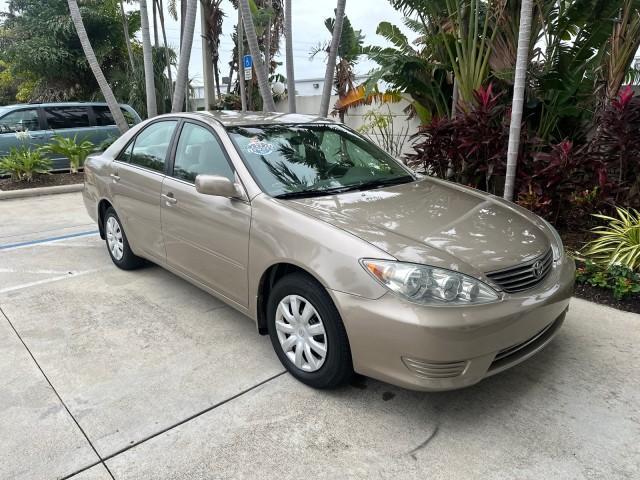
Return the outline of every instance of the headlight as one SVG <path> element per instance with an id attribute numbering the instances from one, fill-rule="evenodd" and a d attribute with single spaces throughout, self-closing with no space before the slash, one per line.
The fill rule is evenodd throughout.
<path id="1" fill-rule="evenodd" d="M 422 265 L 382 260 L 363 259 L 361 262 L 363 266 L 375 279 L 394 292 L 413 302 L 424 304 L 443 305 L 464 305 L 490 303 L 499 300 L 499 295 L 489 286 L 478 280 L 458 272 Z"/>
<path id="2" fill-rule="evenodd" d="M 553 241 L 551 245 L 553 256 L 553 260 L 556 262 L 560 260 L 564 255 L 564 248 L 562 240 L 556 229 L 547 221 L 541 218 L 544 224 L 551 232 L 553 237 Z"/>

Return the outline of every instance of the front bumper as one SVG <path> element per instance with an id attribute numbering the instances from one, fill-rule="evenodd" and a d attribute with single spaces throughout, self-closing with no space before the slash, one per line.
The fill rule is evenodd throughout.
<path id="1" fill-rule="evenodd" d="M 347 330 L 355 372 L 410 389 L 427 391 L 450 390 L 475 384 L 484 378 L 516 365 L 538 352 L 552 340 L 562 324 L 573 292 L 575 269 L 574 261 L 566 257 L 536 288 L 516 294 L 505 295 L 502 301 L 493 304 L 461 307 L 448 306 L 430 307 L 410 303 L 389 292 L 376 301 L 336 291 L 331 292 Z"/>

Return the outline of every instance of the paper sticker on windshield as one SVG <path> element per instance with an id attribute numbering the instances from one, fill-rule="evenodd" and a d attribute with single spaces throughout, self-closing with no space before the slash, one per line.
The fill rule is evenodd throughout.
<path id="1" fill-rule="evenodd" d="M 247 152 L 257 155 L 270 155 L 275 149 L 274 145 L 265 141 L 260 140 L 256 138 L 252 138 L 250 142 L 247 147 Z"/>

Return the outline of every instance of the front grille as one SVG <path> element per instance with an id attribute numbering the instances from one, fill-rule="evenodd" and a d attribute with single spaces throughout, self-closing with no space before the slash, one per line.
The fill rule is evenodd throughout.
<path id="1" fill-rule="evenodd" d="M 486 273 L 486 276 L 495 284 L 508 293 L 513 293 L 529 289 L 535 286 L 539 283 L 547 276 L 551 269 L 553 264 L 553 255 L 550 248 L 546 253 L 529 261 L 520 264 L 516 266 Z"/>
<path id="2" fill-rule="evenodd" d="M 461 375 L 464 371 L 467 365 L 467 361 L 449 362 L 429 362 L 424 360 L 402 357 L 403 363 L 416 375 L 420 377 L 432 379 L 452 378 Z"/>

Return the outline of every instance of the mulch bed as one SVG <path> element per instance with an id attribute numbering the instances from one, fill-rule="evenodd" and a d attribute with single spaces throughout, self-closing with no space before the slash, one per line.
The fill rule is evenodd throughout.
<path id="1" fill-rule="evenodd" d="M 620 310 L 640 314 L 640 295 L 633 295 L 621 300 L 616 300 L 611 291 L 586 284 L 580 284 L 576 283 L 574 295 L 577 297 Z"/>
<path id="2" fill-rule="evenodd" d="M 11 190 L 18 190 L 31 188 L 68 185 L 83 183 L 84 179 L 84 174 L 81 172 L 76 174 L 66 173 L 55 173 L 47 175 L 38 175 L 30 182 L 15 182 L 8 178 L 6 179 L 0 179 L 0 190 L 8 191 Z"/>

